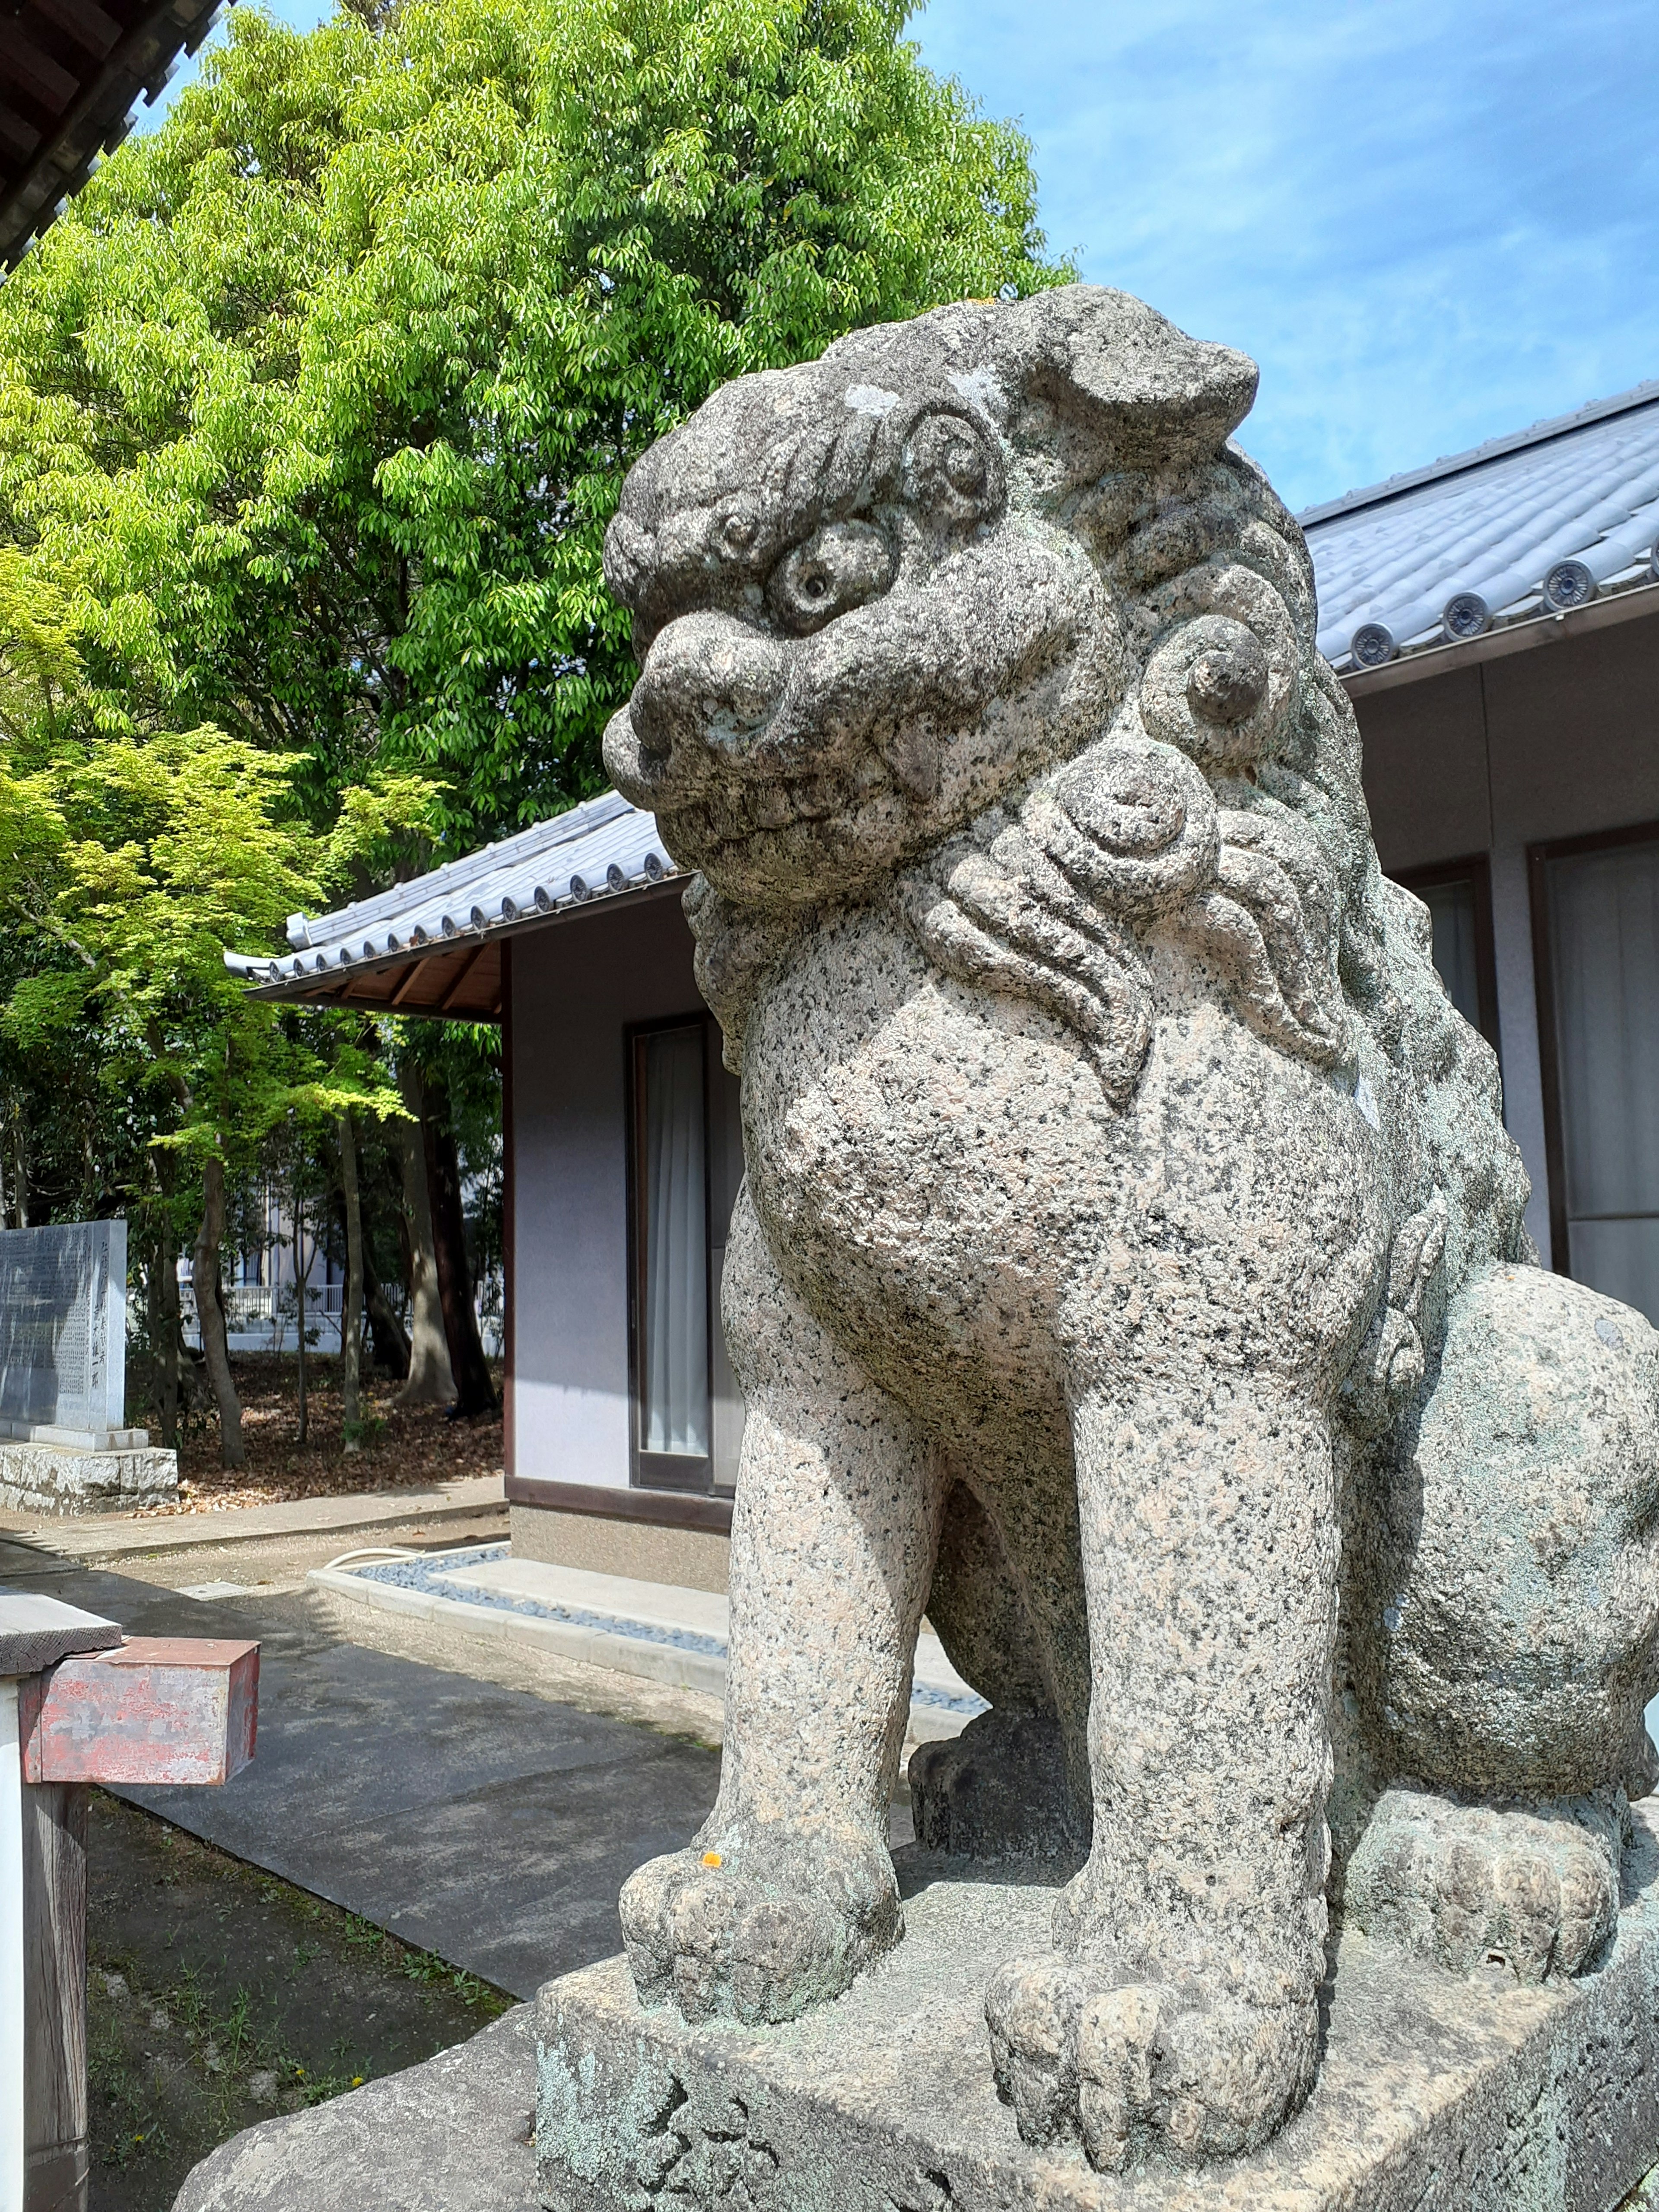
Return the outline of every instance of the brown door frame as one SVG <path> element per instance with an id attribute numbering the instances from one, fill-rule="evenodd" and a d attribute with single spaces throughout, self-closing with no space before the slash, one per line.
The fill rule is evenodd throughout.
<path id="1" fill-rule="evenodd" d="M 1547 872 L 1551 862 L 1631 845 L 1659 844 L 1659 821 L 1650 821 L 1623 828 L 1531 844 L 1526 848 L 1547 1177 L 1553 1270 L 1565 1276 L 1571 1274 L 1558 1017 Z"/>

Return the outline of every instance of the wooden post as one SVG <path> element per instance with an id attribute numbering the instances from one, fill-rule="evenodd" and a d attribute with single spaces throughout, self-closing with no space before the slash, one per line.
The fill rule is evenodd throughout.
<path id="1" fill-rule="evenodd" d="M 86 2033 L 86 1845 L 88 1785 L 52 1783 L 23 1788 L 22 1828 L 24 2013 L 23 2083 L 25 2165 L 22 2212 L 81 2212 L 87 2201 L 89 2154 Z"/>
<path id="2" fill-rule="evenodd" d="M 45 1597 L 0 1595 L 0 2212 L 86 2212 L 89 2159 L 86 2045 L 86 1849 L 88 1787 L 94 1783 L 216 1783 L 230 1779 L 252 1756 L 257 1717 L 258 1644 L 187 1638 L 124 1639 L 118 1626 Z"/>

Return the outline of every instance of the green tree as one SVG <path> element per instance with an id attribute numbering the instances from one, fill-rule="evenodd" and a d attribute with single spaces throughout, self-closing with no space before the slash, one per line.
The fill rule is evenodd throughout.
<path id="1" fill-rule="evenodd" d="M 1070 273 L 1045 261 L 1025 142 L 920 64 L 900 0 L 362 0 L 304 37 L 239 7 L 228 45 L 157 133 L 124 144 L 0 289 L 0 732 L 9 732 L 0 826 L 0 1153 L 13 1215 L 139 1208 L 152 1249 L 193 1235 L 202 1273 L 260 1158 L 326 1158 L 347 1096 L 380 1095 L 381 1060 L 347 1066 L 337 1024 L 250 1006 L 218 966 L 218 946 L 278 944 L 287 909 L 337 900 L 565 805 L 598 787 L 602 727 L 633 678 L 628 626 L 602 586 L 602 536 L 631 459 L 731 375 L 814 355 L 842 331 L 960 296 L 1031 291 Z M 459 1188 L 490 1164 L 489 1068 L 410 1040 L 404 1088 L 430 1104 L 416 1146 L 399 1139 L 417 1395 L 454 1383 L 467 1407 L 491 1396 L 471 1321 Z M 430 1340 L 439 1277 L 448 1346 Z"/>
<path id="2" fill-rule="evenodd" d="M 927 71 L 903 36 L 904 0 L 410 0 L 381 19 L 348 13 L 304 37 L 240 7 L 228 47 L 156 134 L 123 145 L 0 292 L 0 540 L 40 552 L 71 597 L 74 627 L 106 726 L 212 722 L 251 744 L 304 754 L 301 789 L 319 825 L 373 759 L 418 764 L 446 787 L 440 843 L 457 851 L 597 788 L 602 726 L 632 679 L 627 626 L 602 584 L 601 538 L 631 459 L 730 376 L 814 355 L 841 331 L 961 296 L 1025 292 L 1069 274 L 1044 262 L 1025 142 Z"/>
<path id="3" fill-rule="evenodd" d="M 0 1073 L 25 1070 L 34 1098 L 89 1092 L 100 1131 L 107 1121 L 126 1134 L 117 1168 L 119 1199 L 147 1212 L 152 1311 L 165 1317 L 179 1224 L 180 1171 L 198 1207 L 192 1273 L 204 1352 L 218 1407 L 225 1463 L 240 1465 L 240 1409 L 230 1376 L 219 1275 L 228 1192 L 249 1179 L 274 1130 L 297 1119 L 317 1127 L 352 1111 L 399 1115 L 398 1096 L 337 1016 L 283 1017 L 250 997 L 223 967 L 223 943 L 243 930 L 269 937 L 296 904 L 325 897 L 397 829 L 418 819 L 429 795 L 418 779 L 386 779 L 346 794 L 334 832 L 319 840 L 288 803 L 295 763 L 214 728 L 106 736 L 80 722 L 73 659 L 61 653 L 52 660 L 52 696 L 0 731 L 0 915 L 4 921 L 7 995 L 0 1005 Z M 98 1210 L 95 1187 L 82 1210 Z M 89 1162 L 94 1123 L 85 1125 Z"/>

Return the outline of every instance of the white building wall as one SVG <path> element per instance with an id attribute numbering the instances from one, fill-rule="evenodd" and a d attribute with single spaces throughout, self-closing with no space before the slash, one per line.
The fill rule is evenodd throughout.
<path id="1" fill-rule="evenodd" d="M 516 939 L 512 948 L 510 1040 L 514 1132 L 509 1200 L 513 1217 L 511 1473 L 519 1480 L 627 1488 L 629 1479 L 625 1029 L 630 1024 L 697 1012 L 702 1005 L 692 975 L 692 943 L 677 887 L 565 919 Z"/>

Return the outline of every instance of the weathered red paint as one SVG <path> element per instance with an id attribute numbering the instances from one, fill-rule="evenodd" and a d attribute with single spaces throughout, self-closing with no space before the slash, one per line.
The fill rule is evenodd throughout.
<path id="1" fill-rule="evenodd" d="M 258 1643 L 170 1638 L 128 1639 L 118 1650 L 68 1658 L 47 1673 L 20 1681 L 19 1721 L 26 1782 L 217 1784 L 233 1778 L 252 1758 L 257 1725 Z"/>

